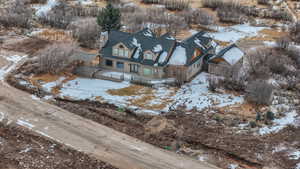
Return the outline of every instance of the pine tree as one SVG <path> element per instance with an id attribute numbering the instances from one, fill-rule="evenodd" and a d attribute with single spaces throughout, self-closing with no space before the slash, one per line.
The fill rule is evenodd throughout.
<path id="1" fill-rule="evenodd" d="M 102 9 L 97 17 L 97 22 L 100 27 L 101 25 L 101 27 L 103 31 L 118 30 L 121 28 L 121 14 L 119 9 L 113 7 L 113 5 L 109 3 L 106 7 L 107 8 Z"/>

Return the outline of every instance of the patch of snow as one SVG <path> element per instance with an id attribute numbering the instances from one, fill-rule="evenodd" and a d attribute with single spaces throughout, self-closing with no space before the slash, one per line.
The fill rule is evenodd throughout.
<path id="1" fill-rule="evenodd" d="M 123 97 L 119 96 L 113 96 L 108 94 L 106 90 L 113 89 L 119 89 L 124 88 L 129 86 L 131 85 L 127 82 L 114 82 L 105 80 L 93 79 L 77 78 L 77 79 L 70 81 L 65 84 L 63 84 L 61 91 L 61 96 L 67 96 L 76 99 L 83 99 L 81 100 L 88 99 L 95 99 L 96 96 L 100 96 L 111 103 L 115 103 L 119 102 L 122 103 L 124 102 Z"/>
<path id="2" fill-rule="evenodd" d="M 0 122 L 2 122 L 5 118 L 5 113 L 1 112 L 0 113 Z"/>
<path id="3" fill-rule="evenodd" d="M 198 46 L 204 49 L 206 49 L 206 47 L 202 45 L 200 40 L 197 38 L 193 41 L 198 45 Z"/>
<path id="4" fill-rule="evenodd" d="M 52 88 L 61 84 L 65 79 L 65 77 L 60 77 L 59 79 L 53 82 L 50 82 L 42 85 L 42 86 L 47 92 L 51 92 Z"/>
<path id="5" fill-rule="evenodd" d="M 190 30 L 189 32 L 193 35 L 197 34 L 199 32 L 195 30 Z"/>
<path id="6" fill-rule="evenodd" d="M 293 111 L 285 113 L 285 117 L 284 117 L 277 119 L 273 120 L 274 124 L 274 125 L 270 127 L 266 126 L 267 127 L 260 128 L 259 133 L 261 135 L 263 135 L 273 133 L 279 132 L 281 130 L 286 127 L 286 126 L 294 123 L 298 114 L 297 113 L 296 111 Z"/>
<path id="7" fill-rule="evenodd" d="M 34 95 L 31 95 L 31 98 L 34 100 L 36 100 L 40 101 L 40 98 Z"/>
<path id="8" fill-rule="evenodd" d="M 264 30 L 262 29 L 267 29 L 267 27 L 259 27 L 251 26 L 251 25 L 247 23 L 247 24 L 236 25 L 227 27 L 218 27 L 218 32 L 208 33 L 207 34 L 214 39 L 221 41 L 228 42 L 235 42 L 243 38 L 249 37 L 253 37 L 257 35 L 259 31 Z"/>
<path id="9" fill-rule="evenodd" d="M 46 4 L 38 7 L 36 8 L 37 10 L 35 14 L 38 16 L 40 16 L 47 15 L 47 14 L 51 9 L 57 5 L 58 5 L 58 4 L 57 0 L 48 0 Z"/>
<path id="10" fill-rule="evenodd" d="M 167 36 L 169 37 L 166 37 L 166 39 L 171 40 L 177 40 L 173 37 L 171 36 Z"/>
<path id="11" fill-rule="evenodd" d="M 237 164 L 230 164 L 228 167 L 228 169 L 236 169 L 240 166 Z"/>
<path id="12" fill-rule="evenodd" d="M 26 153 L 30 151 L 31 150 L 33 149 L 31 147 L 27 147 L 26 149 L 20 151 L 19 153 Z"/>
<path id="13" fill-rule="evenodd" d="M 235 47 L 233 48 L 232 48 L 226 52 L 223 56 L 224 59 L 231 65 L 235 65 L 244 55 L 243 50 L 242 52 L 239 48 Z"/>
<path id="14" fill-rule="evenodd" d="M 89 5 L 93 4 L 93 1 L 91 0 L 77 0 L 77 2 L 83 5 Z"/>
<path id="15" fill-rule="evenodd" d="M 148 28 L 146 32 L 144 32 L 144 35 L 149 37 L 153 37 L 153 34 L 152 33 Z"/>
<path id="16" fill-rule="evenodd" d="M 186 107 L 187 110 L 191 110 L 195 108 L 199 110 L 202 110 L 213 106 L 222 107 L 237 104 L 243 103 L 245 101 L 244 100 L 243 96 L 236 96 L 229 94 L 216 93 L 209 91 L 209 84 L 207 78 L 210 74 L 202 72 L 204 73 L 201 73 L 197 76 L 189 83 L 187 83 L 181 87 L 173 98 L 175 100 L 173 106 L 177 107 L 178 106 L 182 106 Z"/>
<path id="17" fill-rule="evenodd" d="M 140 53 L 142 49 L 141 48 L 141 44 L 139 43 L 138 42 L 136 38 L 133 38 L 132 42 L 132 46 L 133 44 L 136 48 L 137 46 L 137 49 L 133 57 L 133 58 L 138 59 L 140 55 Z"/>
<path id="18" fill-rule="evenodd" d="M 284 145 L 280 145 L 276 147 L 275 148 L 272 152 L 273 153 L 275 153 L 287 150 L 287 147 L 283 146 Z"/>
<path id="19" fill-rule="evenodd" d="M 16 123 L 21 126 L 26 127 L 30 129 L 32 129 L 34 126 L 35 128 L 35 126 L 26 121 L 18 119 Z"/>
<path id="20" fill-rule="evenodd" d="M 294 151 L 294 152 L 289 154 L 289 159 L 294 160 L 296 160 L 300 159 L 300 151 Z"/>
<path id="21" fill-rule="evenodd" d="M 162 51 L 163 50 L 161 45 L 159 44 L 157 45 L 153 48 L 153 52 L 158 53 Z"/>
<path id="22" fill-rule="evenodd" d="M 181 46 L 177 46 L 175 50 L 171 56 L 170 61 L 169 59 L 169 64 L 172 65 L 185 65 L 187 61 L 186 50 L 185 48 Z"/>
<path id="23" fill-rule="evenodd" d="M 300 163 L 297 164 L 295 169 L 300 169 Z"/>
<path id="24" fill-rule="evenodd" d="M 52 99 L 54 97 L 50 95 L 47 95 L 43 97 L 43 99 L 48 100 Z"/>
<path id="25" fill-rule="evenodd" d="M 167 52 L 163 52 L 160 56 L 158 62 L 161 64 L 165 62 L 167 58 L 168 54 Z"/>
<path id="26" fill-rule="evenodd" d="M 12 64 L 5 66 L 1 68 L 0 69 L 0 81 L 3 81 L 5 78 L 6 74 L 7 74 L 17 66 L 18 62 L 22 60 L 24 58 L 28 56 L 11 55 L 13 56 L 6 56 L 8 57 L 2 56 L 0 56 L 1 57 L 5 58 L 8 61 L 12 62 Z"/>

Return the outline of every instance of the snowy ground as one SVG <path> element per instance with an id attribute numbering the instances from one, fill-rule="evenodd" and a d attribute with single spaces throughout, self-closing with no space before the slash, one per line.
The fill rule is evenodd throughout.
<path id="1" fill-rule="evenodd" d="M 278 132 L 284 128 L 288 125 L 297 125 L 296 122 L 296 118 L 298 115 L 296 111 L 294 110 L 295 111 L 287 112 L 286 112 L 284 117 L 277 119 L 273 120 L 273 124 L 274 123 L 272 126 L 268 126 L 261 128 L 260 127 L 259 133 L 260 135 L 271 134 L 269 133 L 274 133 Z"/>
<path id="2" fill-rule="evenodd" d="M 6 59 L 8 62 L 9 60 L 9 64 L 1 68 L 0 66 L 0 81 L 3 81 L 7 73 L 8 73 L 15 68 L 15 67 L 18 63 L 20 61 L 27 56 L 23 56 L 15 55 L 9 56 L 5 57 L 7 56 L 1 56 L 0 54 L 0 57 L 2 57 Z"/>
<path id="3" fill-rule="evenodd" d="M 241 39 L 248 37 L 253 37 L 258 35 L 259 31 L 263 30 L 264 29 L 269 29 L 266 27 L 258 27 L 252 26 L 249 24 L 240 24 L 242 25 L 237 25 L 226 27 L 219 26 L 215 28 L 218 32 L 212 33 L 208 33 L 208 35 L 214 39 L 221 41 L 226 42 L 234 43 Z"/>
<path id="4" fill-rule="evenodd" d="M 201 110 L 213 106 L 217 106 L 221 107 L 234 104 L 243 102 L 243 97 L 224 93 L 213 93 L 208 90 L 208 85 L 207 78 L 208 74 L 202 73 L 191 82 L 183 86 L 179 89 L 168 87 L 160 87 L 153 89 L 148 89 L 152 92 L 144 94 L 127 96 L 112 95 L 107 92 L 109 90 L 116 90 L 130 87 L 134 87 L 128 82 L 115 82 L 104 80 L 95 79 L 77 78 L 63 84 L 60 90 L 60 96 L 80 100 L 88 99 L 93 100 L 100 98 L 110 103 L 114 104 L 118 106 L 123 106 L 135 108 L 148 112 L 153 112 L 157 113 L 161 111 L 168 111 L 171 106 L 184 106 L 188 111 L 194 108 Z M 147 100 L 143 100 L 148 107 L 157 107 L 157 105 L 166 104 L 157 109 L 150 109 L 142 110 L 145 108 L 133 103 L 140 99 L 148 96 Z M 61 78 L 54 82 L 46 83 L 42 85 L 47 91 L 51 91 L 52 88 L 59 85 L 65 78 Z M 145 90 L 148 88 L 144 87 L 144 88 L 140 90 Z"/>

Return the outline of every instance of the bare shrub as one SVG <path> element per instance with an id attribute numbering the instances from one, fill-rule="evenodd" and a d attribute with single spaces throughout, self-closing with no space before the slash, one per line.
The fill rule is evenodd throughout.
<path id="1" fill-rule="evenodd" d="M 246 16 L 241 12 L 233 8 L 226 6 L 222 7 L 218 8 L 218 9 L 217 13 L 219 18 L 221 22 L 237 23 L 241 23 L 245 22 L 246 19 L 245 18 Z"/>
<path id="2" fill-rule="evenodd" d="M 269 63 L 270 56 L 272 56 L 272 50 L 268 48 L 260 48 L 247 54 L 247 58 L 246 58 L 249 68 L 249 72 L 253 77 L 260 78 L 267 78 L 269 75 L 270 74 Z"/>
<path id="3" fill-rule="evenodd" d="M 48 1 L 46 0 L 30 0 L 30 3 L 33 4 L 44 4 Z"/>
<path id="4" fill-rule="evenodd" d="M 16 0 L 17 1 L 13 1 L 8 7 L 4 8 L 0 8 L 0 25 L 2 25 L 5 27 L 17 27 L 28 28 L 30 27 L 32 18 L 33 12 L 32 10 L 26 7 L 25 2 L 26 1 L 22 1 Z"/>
<path id="5" fill-rule="evenodd" d="M 212 76 L 209 76 L 208 78 L 208 82 L 209 86 L 208 87 L 210 91 L 215 92 L 219 84 L 218 79 Z"/>
<path id="6" fill-rule="evenodd" d="M 46 15 L 44 14 L 38 17 L 40 23 L 42 24 L 49 25 L 49 26 L 63 29 L 67 28 L 67 27 L 71 22 L 74 18 L 74 16 L 72 13 L 72 9 L 63 1 L 59 1 L 59 4 L 52 8 L 50 12 L 49 11 Z"/>
<path id="7" fill-rule="evenodd" d="M 191 3 L 187 0 L 164 0 L 164 4 L 166 8 L 166 9 L 174 11 L 181 11 L 185 9 L 189 8 L 189 3 Z"/>
<path id="8" fill-rule="evenodd" d="M 295 42 L 300 43 L 300 21 L 297 21 L 297 22 L 293 24 L 290 28 L 290 36 Z"/>
<path id="9" fill-rule="evenodd" d="M 241 4 L 235 1 L 230 1 L 226 2 L 223 2 L 222 6 L 218 7 L 217 9 L 217 13 L 219 18 L 221 22 L 241 23 L 243 23 L 245 20 L 246 15 L 243 12 L 243 8 Z"/>
<path id="10" fill-rule="evenodd" d="M 184 16 L 185 22 L 189 25 L 194 24 L 209 25 L 213 25 L 211 24 L 215 23 L 216 19 L 213 15 L 201 9 L 197 9 L 195 10 L 185 10 L 180 14 L 183 18 Z"/>
<path id="11" fill-rule="evenodd" d="M 171 33 L 175 35 L 181 30 L 187 28 L 187 25 L 185 21 L 184 17 L 176 15 L 169 15 L 166 11 L 165 9 L 157 8 L 150 8 L 145 11 L 143 10 L 137 10 L 133 13 L 130 13 L 122 14 L 122 23 L 127 26 L 128 31 L 133 32 L 135 32 L 147 27 L 156 32 L 159 36 L 163 31 L 164 30 Z"/>
<path id="12" fill-rule="evenodd" d="M 208 8 L 217 9 L 217 8 L 222 6 L 224 2 L 222 1 L 224 0 L 202 0 L 202 4 L 203 6 Z"/>
<path id="13" fill-rule="evenodd" d="M 37 62 L 38 68 L 36 69 L 36 73 L 47 73 L 56 74 L 62 71 L 68 66 L 69 62 L 69 58 L 74 54 L 76 47 L 77 46 L 73 44 L 61 43 L 58 43 L 51 45 L 39 52 L 38 57 L 38 64 Z"/>
<path id="14" fill-rule="evenodd" d="M 291 43 L 289 38 L 287 37 L 283 37 L 276 40 L 276 47 L 279 49 L 283 50 L 287 50 L 289 48 L 290 44 Z"/>
<path id="15" fill-rule="evenodd" d="M 141 0 L 142 3 L 149 4 L 158 4 L 162 1 L 160 0 Z"/>
<path id="16" fill-rule="evenodd" d="M 291 60 L 293 60 L 295 64 L 296 64 L 299 69 L 300 67 L 300 49 L 299 49 L 295 47 L 291 47 L 293 48 L 289 48 L 287 52 L 287 54 Z"/>
<path id="17" fill-rule="evenodd" d="M 270 0 L 257 0 L 258 4 L 265 5 L 270 5 Z"/>
<path id="18" fill-rule="evenodd" d="M 97 42 L 99 38 L 100 27 L 98 25 L 95 18 L 88 18 L 86 19 L 82 19 L 72 22 L 68 27 L 69 30 L 72 30 L 72 36 L 76 39 L 77 39 L 80 45 L 84 47 L 93 48 L 97 48 L 98 44 Z"/>
<path id="19" fill-rule="evenodd" d="M 248 84 L 246 88 L 246 100 L 252 103 L 254 103 L 260 105 L 268 105 L 272 102 L 273 92 L 273 87 L 267 83 L 262 81 L 253 81 Z"/>

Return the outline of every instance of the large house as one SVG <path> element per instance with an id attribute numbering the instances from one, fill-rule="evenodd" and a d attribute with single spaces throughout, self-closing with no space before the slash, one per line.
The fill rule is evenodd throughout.
<path id="1" fill-rule="evenodd" d="M 157 36 L 149 29 L 147 28 L 135 33 L 130 33 L 119 31 L 111 31 L 108 33 L 101 33 L 100 43 L 100 65 L 102 68 L 120 72 L 131 73 L 145 78 L 154 79 L 158 79 L 174 77 L 183 81 L 188 81 L 199 72 L 206 67 L 204 63 L 211 57 L 215 55 L 215 49 L 217 44 L 204 32 L 200 32 L 182 41 L 178 41 L 167 33 L 161 36 Z"/>

